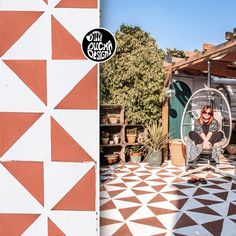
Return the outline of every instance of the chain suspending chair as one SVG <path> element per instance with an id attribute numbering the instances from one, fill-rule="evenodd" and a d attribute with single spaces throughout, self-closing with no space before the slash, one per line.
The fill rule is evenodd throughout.
<path id="1" fill-rule="evenodd" d="M 185 176 L 206 170 L 212 170 L 224 176 L 228 176 L 232 178 L 236 179 L 236 177 L 217 168 L 217 164 L 219 164 L 220 160 L 220 156 L 223 152 L 223 150 L 229 143 L 231 135 L 232 129 L 231 110 L 228 102 L 225 96 L 218 90 L 211 88 L 207 87 L 197 91 L 193 93 L 186 105 L 184 111 L 182 118 L 181 125 L 181 137 L 182 141 L 186 146 L 186 172 L 180 176 Z M 188 136 L 190 131 L 194 130 L 194 124 L 195 120 L 199 118 L 203 106 L 208 105 L 212 107 L 214 114 L 214 118 L 218 121 L 220 128 L 224 135 L 224 138 L 210 149 L 205 149 L 201 150 L 201 154 L 193 161 L 190 161 L 190 157 L 189 142 L 190 138 Z M 203 157 L 207 158 L 207 164 L 203 164 L 199 163 L 199 159 L 202 159 Z M 188 171 L 189 167 L 195 167 L 195 169 Z M 215 162 L 213 166 L 211 163 L 211 159 Z"/>

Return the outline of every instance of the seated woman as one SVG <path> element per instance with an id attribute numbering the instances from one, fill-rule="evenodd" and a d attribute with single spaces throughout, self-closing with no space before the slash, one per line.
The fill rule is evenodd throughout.
<path id="1" fill-rule="evenodd" d="M 218 121 L 214 119 L 213 109 L 209 105 L 205 105 L 202 109 L 201 111 L 200 118 L 195 121 L 194 126 L 194 131 L 190 131 L 189 135 L 190 139 L 194 141 L 196 146 L 197 145 L 201 145 L 205 149 L 210 149 L 213 145 L 222 140 L 224 136 L 223 132 L 219 131 L 219 126 Z"/>

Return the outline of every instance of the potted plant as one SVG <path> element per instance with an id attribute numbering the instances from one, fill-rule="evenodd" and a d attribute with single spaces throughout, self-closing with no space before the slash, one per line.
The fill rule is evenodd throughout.
<path id="1" fill-rule="evenodd" d="M 139 163 L 141 162 L 141 158 L 143 154 L 143 147 L 137 145 L 137 146 L 128 147 L 126 150 L 126 154 L 129 155 L 130 160 L 134 163 Z"/>
<path id="2" fill-rule="evenodd" d="M 108 117 L 106 115 L 102 115 L 101 118 L 101 124 L 108 124 Z"/>
<path id="3" fill-rule="evenodd" d="M 146 134 L 144 139 L 142 143 L 144 146 L 148 151 L 148 161 L 150 166 L 155 167 L 160 167 L 162 162 L 162 149 L 169 143 L 170 139 L 169 133 L 165 134 L 163 132 L 162 122 L 160 121 L 158 122 L 152 122 L 148 124 L 146 124 L 145 134 Z"/>
<path id="4" fill-rule="evenodd" d="M 118 162 L 119 156 L 118 154 L 114 152 L 114 153 L 104 155 L 104 156 L 106 159 L 108 164 L 116 164 Z"/>
<path id="5" fill-rule="evenodd" d="M 110 124 L 117 124 L 118 120 L 118 117 L 116 115 L 112 114 L 108 116 L 108 117 Z"/>
<path id="6" fill-rule="evenodd" d="M 129 128 L 131 129 L 127 129 L 126 132 L 127 142 L 130 143 L 135 143 L 137 135 L 137 128 Z"/>
<path id="7" fill-rule="evenodd" d="M 104 145 L 108 144 L 109 140 L 109 133 L 104 131 L 102 131 L 101 134 L 101 138 L 102 144 L 106 144 Z"/>

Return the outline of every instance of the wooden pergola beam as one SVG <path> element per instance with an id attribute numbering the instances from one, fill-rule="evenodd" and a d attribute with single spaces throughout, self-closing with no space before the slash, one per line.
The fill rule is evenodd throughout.
<path id="1" fill-rule="evenodd" d="M 236 40 L 235 38 L 230 41 L 214 47 L 207 50 L 207 51 L 199 53 L 188 58 L 182 60 L 178 62 L 172 64 L 172 69 L 173 71 L 181 69 L 190 66 L 188 65 L 192 65 L 203 62 L 204 61 L 212 60 L 216 59 L 218 57 L 224 56 L 229 53 L 234 52 L 236 51 Z"/>

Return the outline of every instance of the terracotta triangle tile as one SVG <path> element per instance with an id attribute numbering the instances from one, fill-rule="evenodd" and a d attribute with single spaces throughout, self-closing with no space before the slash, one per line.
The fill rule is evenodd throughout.
<path id="1" fill-rule="evenodd" d="M 141 219 L 133 220 L 131 221 L 133 222 L 143 224 L 159 228 L 166 229 L 160 221 L 155 217 L 150 217 Z"/>
<path id="2" fill-rule="evenodd" d="M 0 234 L 3 236 L 8 236 L 6 235 L 13 236 L 22 235 L 26 229 L 41 215 L 37 214 L 9 214 L 3 213 L 5 214 L 0 214 Z"/>
<path id="3" fill-rule="evenodd" d="M 52 220 L 48 218 L 48 236 L 66 236 L 66 234 L 64 234 L 64 233 Z"/>
<path id="4" fill-rule="evenodd" d="M 111 219 L 100 217 L 100 226 L 104 226 L 113 224 L 118 223 L 122 222 L 120 221 L 116 221 L 118 220 Z"/>
<path id="5" fill-rule="evenodd" d="M 0 31 L 1 38 L 0 39 L 0 46 L 1 44 L 0 51 L 0 56 L 1 56 L 19 39 L 28 29 L 42 14 L 43 12 L 22 11 L 1 11 L 0 14 L 0 20 L 1 24 Z"/>
<path id="6" fill-rule="evenodd" d="M 195 186 L 190 185 L 186 185 L 182 184 L 184 185 L 178 184 L 172 184 L 173 186 L 179 189 L 185 189 L 194 188 Z"/>
<path id="7" fill-rule="evenodd" d="M 223 226 L 224 219 L 219 220 L 215 221 L 214 221 L 207 223 L 202 224 L 202 226 L 212 234 L 215 236 L 220 236 L 221 234 L 221 233 Z"/>
<path id="8" fill-rule="evenodd" d="M 210 193 L 200 188 L 199 187 L 193 195 L 194 196 L 202 195 L 207 194 L 208 194 Z"/>
<path id="9" fill-rule="evenodd" d="M 98 98 L 97 86 L 98 74 L 97 65 L 96 65 L 88 72 L 82 80 L 80 80 L 78 84 L 68 93 L 66 97 L 64 97 L 60 103 L 56 106 L 56 109 L 97 109 L 97 96 Z"/>
<path id="10" fill-rule="evenodd" d="M 235 223 L 236 223 L 236 219 L 229 219 L 232 221 Z"/>
<path id="11" fill-rule="evenodd" d="M 42 0 L 47 4 L 48 4 L 48 0 Z"/>
<path id="12" fill-rule="evenodd" d="M 206 199 L 202 199 L 196 198 L 194 199 L 196 200 L 204 205 L 210 205 L 215 204 L 222 203 L 222 201 L 215 201 Z"/>
<path id="13" fill-rule="evenodd" d="M 150 181 L 162 183 L 166 183 L 166 180 L 165 182 L 162 178 L 156 177 L 158 178 L 150 179 L 149 179 L 145 181 Z"/>
<path id="14" fill-rule="evenodd" d="M 220 178 L 228 182 L 231 182 L 231 178 L 228 176 L 224 176 L 226 177 L 222 177 Z"/>
<path id="15" fill-rule="evenodd" d="M 216 193 L 212 194 L 224 200 L 225 202 L 227 199 L 228 195 L 228 191 L 224 192 Z"/>
<path id="16" fill-rule="evenodd" d="M 174 229 L 176 229 L 189 226 L 196 225 L 198 224 L 186 214 L 184 212 L 177 222 L 173 228 Z"/>
<path id="17" fill-rule="evenodd" d="M 95 211 L 96 186 L 95 167 L 92 167 L 79 181 L 78 183 L 74 185 L 70 191 L 55 205 L 52 210 L 57 210 L 88 211 Z"/>
<path id="18" fill-rule="evenodd" d="M 120 190 L 108 191 L 108 193 L 110 196 L 112 198 L 124 191 L 126 190 L 124 189 Z"/>
<path id="19" fill-rule="evenodd" d="M 232 183 L 231 190 L 236 190 L 236 184 L 234 183 Z"/>
<path id="20" fill-rule="evenodd" d="M 14 71 L 19 78 L 41 99 L 44 103 L 45 104 L 47 104 L 47 89 L 46 68 L 46 60 L 4 60 L 5 64 Z"/>
<path id="21" fill-rule="evenodd" d="M 174 213 L 178 212 L 178 211 L 167 209 L 161 208 L 150 206 L 148 206 L 152 212 L 156 215 L 160 215 Z"/>
<path id="22" fill-rule="evenodd" d="M 185 180 L 179 177 L 178 177 L 171 182 L 173 183 L 185 183 Z"/>
<path id="23" fill-rule="evenodd" d="M 178 195 L 182 196 L 186 196 L 186 194 L 185 194 L 179 190 L 175 190 L 171 191 L 165 192 L 162 193 L 169 194 Z"/>
<path id="24" fill-rule="evenodd" d="M 157 174 L 162 173 L 169 173 L 167 170 L 163 169 L 160 170 L 160 172 L 159 170 Z"/>
<path id="25" fill-rule="evenodd" d="M 56 60 L 59 59 L 69 60 L 76 59 L 86 59 L 82 52 L 81 45 L 61 24 L 52 16 L 52 59 Z"/>
<path id="26" fill-rule="evenodd" d="M 141 207 L 139 206 L 135 206 L 137 207 L 133 207 L 120 209 L 119 210 L 125 220 L 128 218 Z"/>
<path id="27" fill-rule="evenodd" d="M 217 185 L 207 185 L 209 186 L 204 186 L 204 188 L 217 189 L 221 190 L 225 190 L 225 189 Z"/>
<path id="28" fill-rule="evenodd" d="M 97 8 L 98 6 L 98 0 L 81 0 L 77 1 L 71 0 L 62 0 L 55 6 L 58 8 Z"/>
<path id="29" fill-rule="evenodd" d="M 143 181 L 139 183 L 132 188 L 142 187 L 145 187 L 150 186 L 145 182 Z"/>
<path id="30" fill-rule="evenodd" d="M 0 131 L 1 135 L 0 142 L 0 156 L 1 156 L 19 139 L 39 118 L 42 114 L 43 113 L 28 113 L 8 112 L 0 112 L 0 121 L 1 119 L 0 126 Z"/>
<path id="31" fill-rule="evenodd" d="M 42 205 L 43 207 L 44 203 L 44 167 L 42 162 L 35 162 L 15 161 L 17 162 L 11 161 L 13 162 L 1 162 L 2 165 L 20 182 Z"/>
<path id="32" fill-rule="evenodd" d="M 142 170 L 138 171 L 139 170 L 135 171 L 135 173 L 140 174 L 141 173 L 149 175 L 151 175 L 151 172 L 149 171 Z"/>
<path id="33" fill-rule="evenodd" d="M 126 225 L 128 224 L 124 224 L 123 226 L 119 228 L 116 232 L 111 235 L 114 236 L 123 236 L 121 235 L 129 236 L 133 236 L 133 235 L 130 231 L 128 226 Z"/>
<path id="34" fill-rule="evenodd" d="M 182 170 L 179 170 L 171 172 L 173 174 L 177 175 L 177 176 L 183 172 Z"/>
<path id="35" fill-rule="evenodd" d="M 208 179 L 215 178 L 216 176 L 210 173 L 209 172 L 205 178 Z"/>
<path id="36" fill-rule="evenodd" d="M 189 198 L 186 198 L 182 199 L 174 200 L 170 201 L 172 204 L 180 210 L 181 210 L 181 209 L 187 201 L 188 199 Z"/>
<path id="37" fill-rule="evenodd" d="M 161 195 L 162 194 L 158 194 L 152 199 L 147 203 L 154 203 L 166 201 L 168 200 Z"/>
<path id="38" fill-rule="evenodd" d="M 128 173 L 129 174 L 122 176 L 125 177 L 130 177 L 137 176 L 133 173 L 132 172 Z"/>
<path id="39" fill-rule="evenodd" d="M 100 209 L 101 211 L 111 209 L 115 209 L 116 207 L 112 200 L 110 200 L 104 204 L 101 206 L 100 205 Z"/>
<path id="40" fill-rule="evenodd" d="M 133 189 L 131 190 L 133 191 L 135 195 L 140 195 L 153 193 L 153 192 L 141 190 L 137 190 Z"/>
<path id="41" fill-rule="evenodd" d="M 141 176 L 139 174 L 139 178 L 143 180 L 144 180 L 149 177 L 150 177 L 150 173 L 149 175 L 145 175 Z"/>
<path id="42" fill-rule="evenodd" d="M 121 178 L 121 179 L 124 183 L 129 182 L 137 182 L 138 180 L 131 179 L 127 178 Z"/>
<path id="43" fill-rule="evenodd" d="M 155 186 L 151 186 L 156 192 L 160 192 L 166 185 L 157 185 Z"/>
<path id="44" fill-rule="evenodd" d="M 52 148 L 51 146 L 52 161 L 71 162 L 79 162 L 94 161 L 89 155 L 61 126 L 52 118 L 51 119 L 51 142 Z"/>
<path id="45" fill-rule="evenodd" d="M 131 170 L 129 171 L 135 171 L 141 167 L 133 166 L 128 168 Z"/>
<path id="46" fill-rule="evenodd" d="M 187 210 L 190 211 L 200 213 L 209 214 L 210 215 L 214 215 L 221 216 L 219 214 L 210 208 L 206 206 L 202 207 L 201 207 L 193 209 Z"/>
<path id="47" fill-rule="evenodd" d="M 118 198 L 115 199 L 117 200 L 124 201 L 137 203 L 141 203 L 137 197 L 133 196 L 132 197 Z"/>
<path id="48" fill-rule="evenodd" d="M 236 213 L 236 205 L 232 203 L 230 203 L 228 211 L 228 215 L 227 213 L 228 216 L 235 215 Z"/>

